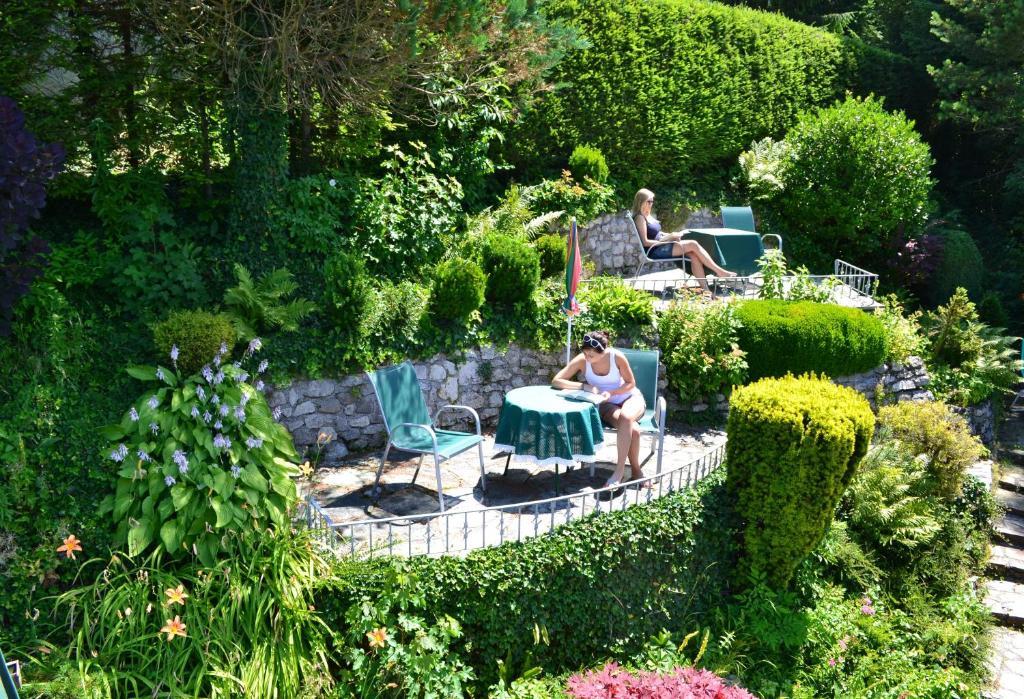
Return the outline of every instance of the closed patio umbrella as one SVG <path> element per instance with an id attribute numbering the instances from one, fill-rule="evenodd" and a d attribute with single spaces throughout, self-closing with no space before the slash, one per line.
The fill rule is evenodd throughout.
<path id="1" fill-rule="evenodd" d="M 580 307 L 576 299 L 576 295 L 582 271 L 582 266 L 579 248 L 578 233 L 576 219 L 572 217 L 567 245 L 567 261 L 565 274 L 566 292 L 566 298 L 561 309 L 566 313 L 568 325 L 567 333 L 566 364 L 571 359 L 571 346 L 572 324 L 574 316 L 580 313 Z"/>

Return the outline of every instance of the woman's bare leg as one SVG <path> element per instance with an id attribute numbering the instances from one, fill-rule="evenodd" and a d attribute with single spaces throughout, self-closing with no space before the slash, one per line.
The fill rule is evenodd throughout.
<path id="1" fill-rule="evenodd" d="M 702 290 L 706 292 L 710 290 L 709 289 L 706 279 L 706 272 L 700 260 L 695 256 L 691 256 L 690 259 L 691 271 L 698 282 Z M 681 248 L 680 244 L 676 244 L 675 248 Z"/>
<path id="2" fill-rule="evenodd" d="M 717 276 L 725 277 L 736 276 L 733 272 L 726 270 L 715 263 L 711 257 L 701 245 L 695 241 L 688 240 L 677 243 L 677 247 L 681 249 L 682 253 L 690 256 L 692 265 L 698 259 L 703 266 L 709 267 Z"/>

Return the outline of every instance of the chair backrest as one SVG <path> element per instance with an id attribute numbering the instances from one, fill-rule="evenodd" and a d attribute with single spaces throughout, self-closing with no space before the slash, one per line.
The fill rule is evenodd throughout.
<path id="1" fill-rule="evenodd" d="M 723 206 L 721 210 L 724 227 L 753 232 L 756 232 L 754 219 L 751 207 L 747 206 L 743 207 L 727 207 Z"/>
<path id="2" fill-rule="evenodd" d="M 412 364 L 407 361 L 399 365 L 383 368 L 367 373 L 373 387 L 385 421 L 385 426 L 389 433 L 401 423 L 431 424 L 427 407 Z"/>
<path id="3" fill-rule="evenodd" d="M 620 350 L 628 361 L 633 372 L 635 381 L 643 396 L 648 408 L 654 408 L 658 393 L 659 350 L 622 349 Z"/>
<path id="4" fill-rule="evenodd" d="M 624 211 L 623 216 L 627 223 L 627 227 L 637 245 L 644 256 L 646 256 L 646 251 L 640 239 L 640 235 L 632 215 L 632 211 L 628 209 Z"/>

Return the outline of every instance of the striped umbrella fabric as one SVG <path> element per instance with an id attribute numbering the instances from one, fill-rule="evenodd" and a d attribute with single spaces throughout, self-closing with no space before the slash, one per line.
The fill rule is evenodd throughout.
<path id="1" fill-rule="evenodd" d="M 577 291 L 582 271 L 582 267 L 576 221 L 574 217 L 571 222 L 567 245 L 567 262 L 565 274 L 566 292 L 566 298 L 562 306 L 563 311 L 571 318 L 580 312 L 580 308 L 576 298 Z"/>

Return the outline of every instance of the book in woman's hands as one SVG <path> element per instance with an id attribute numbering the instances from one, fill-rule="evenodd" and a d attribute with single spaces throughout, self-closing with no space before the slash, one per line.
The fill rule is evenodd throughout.
<path id="1" fill-rule="evenodd" d="M 570 400 L 589 402 L 595 405 L 599 405 L 605 401 L 605 398 L 602 394 L 589 392 L 578 389 L 576 390 L 565 390 L 561 391 L 562 398 L 563 397 Z"/>

